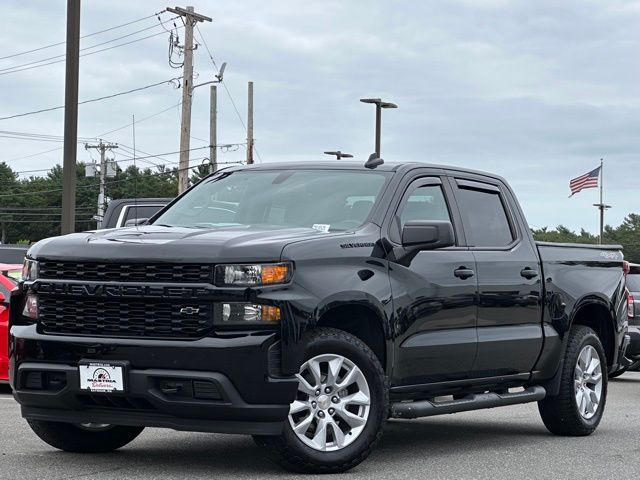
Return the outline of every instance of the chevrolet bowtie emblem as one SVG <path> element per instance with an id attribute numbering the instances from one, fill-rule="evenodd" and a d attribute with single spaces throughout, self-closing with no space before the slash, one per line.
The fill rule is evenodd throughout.
<path id="1" fill-rule="evenodd" d="M 197 308 L 189 306 L 190 307 L 184 307 L 180 309 L 180 313 L 182 314 L 189 315 L 194 315 L 199 313 L 200 309 L 201 308 Z"/>

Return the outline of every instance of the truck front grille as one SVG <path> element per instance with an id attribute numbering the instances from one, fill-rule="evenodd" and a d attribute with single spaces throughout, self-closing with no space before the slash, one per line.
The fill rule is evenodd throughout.
<path id="1" fill-rule="evenodd" d="M 210 332 L 213 326 L 213 309 L 210 303 L 186 303 L 139 299 L 123 299 L 114 300 L 99 298 L 81 299 L 69 297 L 39 296 L 39 323 L 44 333 L 120 337 L 146 337 L 199 338 Z"/>
<path id="2" fill-rule="evenodd" d="M 63 262 L 44 260 L 39 262 L 39 274 L 42 279 L 63 279 L 85 281 L 141 282 L 186 283 L 212 283 L 213 269 L 211 265 L 188 264 L 165 264 L 161 263 L 153 264 L 81 262 Z"/>

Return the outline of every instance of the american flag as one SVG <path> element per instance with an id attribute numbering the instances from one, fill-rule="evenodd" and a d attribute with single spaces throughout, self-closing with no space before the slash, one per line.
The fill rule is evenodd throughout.
<path id="1" fill-rule="evenodd" d="M 599 178 L 601 167 L 597 167 L 597 168 L 585 174 L 570 180 L 570 184 L 571 196 L 579 192 L 583 189 L 588 188 L 594 188 L 598 187 Z"/>

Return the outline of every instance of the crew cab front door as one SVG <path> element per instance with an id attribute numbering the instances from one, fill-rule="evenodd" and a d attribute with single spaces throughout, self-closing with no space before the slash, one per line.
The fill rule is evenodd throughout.
<path id="1" fill-rule="evenodd" d="M 531 371 L 540 353 L 543 340 L 541 317 L 541 295 L 542 289 L 539 258 L 515 199 L 509 190 L 499 180 L 473 176 L 462 176 L 451 179 L 462 219 L 467 243 L 475 259 L 479 292 L 477 329 L 478 337 L 478 351 L 473 367 L 473 377 L 489 377 L 509 375 L 526 374 Z"/>
<path id="2" fill-rule="evenodd" d="M 418 385 L 438 382 L 464 380 L 469 376 L 476 353 L 476 304 L 477 286 L 473 254 L 465 247 L 457 246 L 420 252 L 407 264 L 390 262 L 390 275 L 394 306 L 395 365 L 393 375 L 393 385 L 398 388 L 412 388 Z M 398 249 L 403 225 L 409 220 L 443 220 L 452 222 L 456 232 L 457 244 L 463 243 L 460 218 L 453 197 L 450 185 L 439 176 L 419 176 L 408 183 L 394 211 L 389 230 L 389 239 Z"/>

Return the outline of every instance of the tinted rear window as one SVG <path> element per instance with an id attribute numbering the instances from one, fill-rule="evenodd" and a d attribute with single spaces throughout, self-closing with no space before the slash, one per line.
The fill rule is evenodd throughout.
<path id="1" fill-rule="evenodd" d="M 626 278 L 626 284 L 628 289 L 633 292 L 640 292 L 640 274 L 634 275 L 636 274 L 629 274 Z"/>
<path id="2" fill-rule="evenodd" d="M 150 218 L 162 208 L 162 206 L 156 205 L 135 205 L 128 208 L 125 215 L 125 221 L 141 218 Z"/>
<path id="3" fill-rule="evenodd" d="M 465 228 L 465 234 L 470 245 L 478 247 L 500 247 L 508 245 L 515 239 L 499 192 L 479 190 L 467 188 L 459 188 L 458 193 L 459 202 Z"/>

